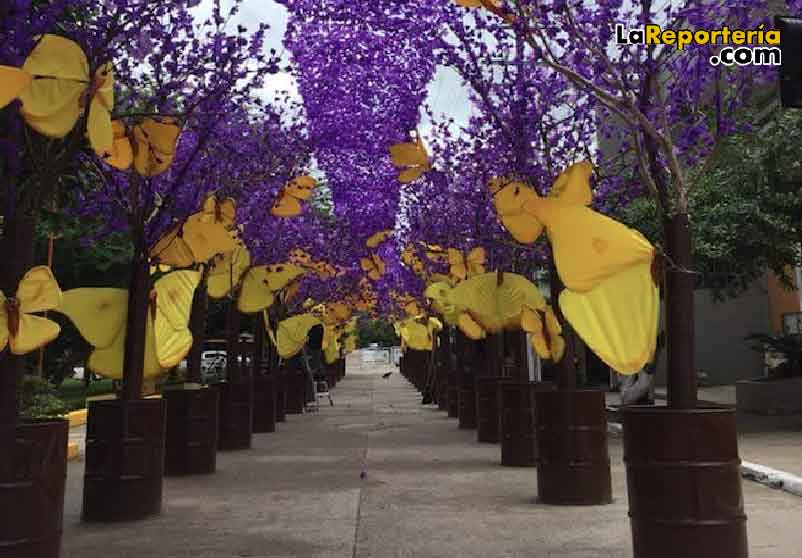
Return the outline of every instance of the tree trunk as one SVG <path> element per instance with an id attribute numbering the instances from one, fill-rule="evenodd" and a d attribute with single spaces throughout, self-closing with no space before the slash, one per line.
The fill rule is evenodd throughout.
<path id="1" fill-rule="evenodd" d="M 694 297 L 695 277 L 691 271 L 693 267 L 692 240 L 688 214 L 678 214 L 665 220 L 664 226 L 664 235 L 668 259 L 665 275 L 666 280 L 665 289 L 666 323 L 667 376 L 668 406 L 677 409 L 688 409 L 695 408 L 697 401 L 697 382 L 695 362 L 694 313 Z"/>
<path id="2" fill-rule="evenodd" d="M 241 379 L 241 371 L 240 364 L 238 359 L 240 355 L 239 345 L 240 325 L 240 314 L 238 310 L 236 300 L 232 299 L 229 303 L 227 314 L 227 347 L 226 378 L 229 383 L 238 383 Z"/>
<path id="3" fill-rule="evenodd" d="M 254 320 L 254 338 L 252 362 L 252 373 L 255 378 L 262 375 L 262 366 L 264 358 L 265 338 L 265 330 L 261 322 L 261 318 L 258 314 Z"/>
<path id="4" fill-rule="evenodd" d="M 137 249 L 132 264 L 132 274 L 129 288 L 128 309 L 123 371 L 123 377 L 122 400 L 129 401 L 140 399 L 142 394 L 147 322 L 150 309 L 150 272 L 148 260 L 143 251 Z"/>
<path id="5" fill-rule="evenodd" d="M 575 360 L 574 336 L 573 331 L 561 312 L 559 304 L 559 296 L 564 289 L 564 285 L 560 279 L 554 263 L 553 256 L 550 256 L 550 275 L 551 305 L 553 311 L 563 330 L 562 334 L 565 340 L 566 346 L 563 357 L 557 365 L 558 387 L 561 390 L 575 390 L 577 387 L 577 376 Z"/>
<path id="6" fill-rule="evenodd" d="M 194 340 L 188 356 L 187 365 L 187 381 L 194 383 L 202 383 L 201 366 L 201 357 L 205 340 L 208 307 L 207 284 L 205 272 L 200 283 L 194 292 L 189 327 Z"/>
<path id="7" fill-rule="evenodd" d="M 0 260 L 0 288 L 7 298 L 14 297 L 19 283 L 26 272 L 32 267 L 34 258 L 34 244 L 36 229 L 36 218 L 27 216 L 12 216 L 5 221 L 2 241 L 0 245 L 2 256 Z M 25 357 L 12 355 L 7 348 L 0 356 L 0 455 L 2 459 L 0 463 L 0 479 L 6 479 L 7 465 L 6 456 L 11 456 L 15 442 L 19 411 L 18 387 L 24 372 Z"/>

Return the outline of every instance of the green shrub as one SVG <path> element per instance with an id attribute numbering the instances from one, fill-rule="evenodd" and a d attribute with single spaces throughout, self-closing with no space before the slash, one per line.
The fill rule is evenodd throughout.
<path id="1" fill-rule="evenodd" d="M 36 376 L 25 376 L 21 388 L 20 400 L 21 402 L 21 417 L 28 419 L 35 419 L 59 416 L 64 414 L 70 410 L 66 404 L 56 394 L 56 387 L 46 380 Z"/>

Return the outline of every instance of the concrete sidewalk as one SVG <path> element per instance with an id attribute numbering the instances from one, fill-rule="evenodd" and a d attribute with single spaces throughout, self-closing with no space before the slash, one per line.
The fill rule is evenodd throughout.
<path id="1" fill-rule="evenodd" d="M 289 416 L 274 434 L 255 435 L 253 450 L 219 454 L 216 476 L 165 480 L 164 514 L 148 520 L 116 525 L 86 525 L 79 522 L 83 466 L 81 461 L 70 464 L 65 515 L 64 558 L 179 558 L 277 557 L 284 558 L 525 558 L 631 557 L 625 481 L 620 438 L 610 437 L 615 502 L 608 506 L 579 508 L 549 507 L 532 503 L 537 491 L 535 469 L 501 468 L 499 446 L 476 444 L 474 431 L 458 431 L 456 421 L 430 407 L 421 407 L 419 395 L 395 372 L 387 381 L 379 377 L 388 367 L 361 368 L 352 360 L 345 380 L 334 391 L 336 407 L 323 406 L 319 414 Z M 743 484 L 753 558 L 802 558 L 802 499 L 749 482 Z"/>

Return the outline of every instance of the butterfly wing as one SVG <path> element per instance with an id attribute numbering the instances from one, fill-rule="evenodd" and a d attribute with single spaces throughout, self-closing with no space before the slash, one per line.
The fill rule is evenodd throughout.
<path id="1" fill-rule="evenodd" d="M 10 336 L 9 343 L 11 352 L 16 355 L 25 355 L 46 345 L 55 339 L 58 335 L 60 331 L 60 326 L 51 320 L 41 317 L 20 312 L 17 336 Z"/>
<path id="2" fill-rule="evenodd" d="M 256 266 L 249 269 L 243 279 L 237 302 L 239 311 L 246 314 L 253 314 L 264 310 L 272 306 L 275 299 L 274 295 L 269 286 L 267 279 L 267 266 Z"/>
<path id="3" fill-rule="evenodd" d="M 590 180 L 593 170 L 592 164 L 588 161 L 583 162 L 572 165 L 568 168 L 556 179 L 551 188 L 549 195 L 565 203 L 575 205 L 589 206 L 592 202 L 592 191 L 590 187 Z"/>
<path id="4" fill-rule="evenodd" d="M 427 168 L 423 166 L 412 166 L 399 173 L 398 180 L 403 184 L 405 184 L 413 182 L 422 176 L 426 172 Z"/>
<path id="5" fill-rule="evenodd" d="M 467 276 L 472 276 L 484 273 L 485 272 L 486 250 L 482 247 L 476 247 L 471 250 L 466 258 L 465 258 L 467 266 Z"/>
<path id="6" fill-rule="evenodd" d="M 100 85 L 90 103 L 87 121 L 87 134 L 92 148 L 99 154 L 110 152 L 113 148 L 114 142 L 114 133 L 112 125 L 111 112 L 114 106 L 114 75 L 110 64 L 106 64 L 96 72 L 95 79 L 100 81 Z"/>
<path id="7" fill-rule="evenodd" d="M 303 206 L 300 200 L 292 196 L 285 189 L 282 193 L 271 209 L 271 214 L 276 217 L 285 218 L 289 218 L 297 216 L 301 214 L 303 210 Z"/>
<path id="8" fill-rule="evenodd" d="M 68 317 L 77 328 L 84 339 L 91 345 L 97 348 L 103 349 L 111 346 L 124 329 L 126 324 L 128 305 L 128 291 L 124 289 L 100 288 L 81 288 L 64 291 L 60 305 L 54 310 Z"/>
<path id="9" fill-rule="evenodd" d="M 61 36 L 52 34 L 44 34 L 24 62 L 23 69 L 31 75 L 83 82 L 85 88 L 88 84 L 89 78 L 89 65 L 84 53 L 78 44 Z"/>
<path id="10" fill-rule="evenodd" d="M 150 251 L 150 257 L 153 261 L 179 268 L 189 267 L 195 263 L 196 259 L 195 255 L 187 242 L 183 238 L 183 223 L 178 223 L 171 228 L 153 247 Z"/>
<path id="11" fill-rule="evenodd" d="M 480 340 L 486 337 L 487 333 L 483 328 L 469 313 L 465 312 L 460 314 L 457 320 L 457 325 L 464 335 L 473 340 Z"/>
<path id="12" fill-rule="evenodd" d="M 154 177 L 166 171 L 172 163 L 176 150 L 176 146 L 180 132 L 180 127 L 174 119 L 165 118 L 161 122 L 151 118 L 145 118 L 142 123 L 133 128 L 133 133 L 136 146 L 134 162 L 135 168 L 139 174 L 145 177 Z"/>
<path id="13" fill-rule="evenodd" d="M 53 138 L 63 138 L 74 128 L 81 114 L 80 99 L 86 88 L 86 83 L 57 79 L 35 79 L 24 89 L 20 93 L 19 98 L 22 103 L 21 113 L 26 123 L 33 129 L 43 135 Z"/>
<path id="14" fill-rule="evenodd" d="M 207 282 L 208 293 L 210 297 L 217 299 L 224 297 L 237 285 L 238 285 L 243 274 L 250 266 L 250 255 L 248 251 L 244 246 L 236 245 L 234 250 L 216 258 L 211 266 Z"/>
<path id="15" fill-rule="evenodd" d="M 303 200 L 305 201 L 311 198 L 313 191 L 317 184 L 314 178 L 310 176 L 300 176 L 295 178 L 286 185 L 283 192 L 299 200 Z"/>
<path id="16" fill-rule="evenodd" d="M 20 69 L 8 66 L 0 66 L 0 108 L 4 107 L 19 97 L 20 93 L 29 86 L 32 80 L 32 74 Z"/>
<path id="17" fill-rule="evenodd" d="M 194 256 L 196 262 L 206 262 L 216 255 L 232 252 L 237 245 L 226 227 L 215 221 L 209 223 L 203 222 L 203 213 L 198 213 L 189 217 L 183 227 L 183 238 Z"/>
<path id="18" fill-rule="evenodd" d="M 425 166 L 428 162 L 428 157 L 425 149 L 422 149 L 422 143 L 405 142 L 396 144 L 390 147 L 390 153 L 392 162 L 396 167 Z"/>
<path id="19" fill-rule="evenodd" d="M 502 186 L 498 180 L 490 182 L 490 187 L 495 207 L 500 221 L 516 241 L 525 244 L 534 243 L 541 235 L 543 228 L 543 224 L 524 210 L 527 203 L 539 198 L 535 191 L 524 183 L 518 182 L 510 182 Z"/>
<path id="20" fill-rule="evenodd" d="M 389 238 L 392 234 L 394 230 L 384 230 L 373 234 L 367 239 L 366 244 L 367 248 L 375 249 Z"/>
<path id="21" fill-rule="evenodd" d="M 201 279 L 200 271 L 178 271 L 169 274 L 157 280 L 154 287 L 156 292 L 156 311 L 153 327 L 157 359 L 161 368 L 171 368 L 175 366 L 185 357 L 192 345 L 192 336 L 188 326 L 194 293 Z"/>
<path id="22" fill-rule="evenodd" d="M 118 120 L 112 120 L 112 125 L 113 141 L 111 150 L 105 153 L 101 153 L 104 162 L 115 168 L 122 170 L 127 170 L 132 166 L 134 157 L 132 146 L 129 139 L 126 134 L 126 129 L 124 124 Z"/>
<path id="23" fill-rule="evenodd" d="M 30 269 L 24 276 L 20 282 L 17 290 L 16 297 L 19 302 L 21 313 L 41 312 L 56 309 L 62 301 L 62 293 L 49 267 L 45 266 L 37 266 Z"/>
<path id="24" fill-rule="evenodd" d="M 621 374 L 631 374 L 637 372 L 652 359 L 655 350 L 659 318 L 659 292 L 652 279 L 650 263 L 641 263 L 607 278 L 590 291 L 581 293 L 564 290 L 559 301 L 561 309 L 566 319 L 590 348 L 606 363 Z"/>
<path id="25" fill-rule="evenodd" d="M 583 206 L 569 205 L 548 199 L 541 199 L 538 217 L 546 225 L 554 254 L 555 264 L 560 277 L 567 289 L 577 292 L 586 292 L 594 288 L 604 279 L 640 263 L 651 263 L 654 252 L 653 247 L 640 233 L 608 217 Z"/>

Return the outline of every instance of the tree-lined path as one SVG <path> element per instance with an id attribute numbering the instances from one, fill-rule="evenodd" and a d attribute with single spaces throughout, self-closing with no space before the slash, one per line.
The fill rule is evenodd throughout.
<path id="1" fill-rule="evenodd" d="M 160 516 L 133 523 L 113 525 L 79 523 L 83 461 L 70 464 L 65 513 L 64 553 L 65 558 L 182 558 L 268 557 L 273 558 L 442 558 L 563 557 L 569 558 L 631 557 L 621 438 L 610 436 L 614 505 L 598 507 L 550 507 L 532 503 L 537 492 L 535 469 L 500 467 L 498 445 L 475 443 L 475 430 L 458 430 L 456 421 L 434 407 L 420 405 L 420 395 L 395 371 L 387 381 L 380 376 L 392 367 L 360 365 L 359 352 L 349 358 L 348 376 L 335 388 L 335 407 L 322 407 L 320 414 L 290 415 L 275 434 L 255 435 L 251 451 L 219 453 L 217 475 L 165 479 L 164 510 Z M 743 483 L 752 555 L 762 558 L 802 558 L 802 532 L 792 519 L 802 505 L 798 498 L 751 483 Z"/>

